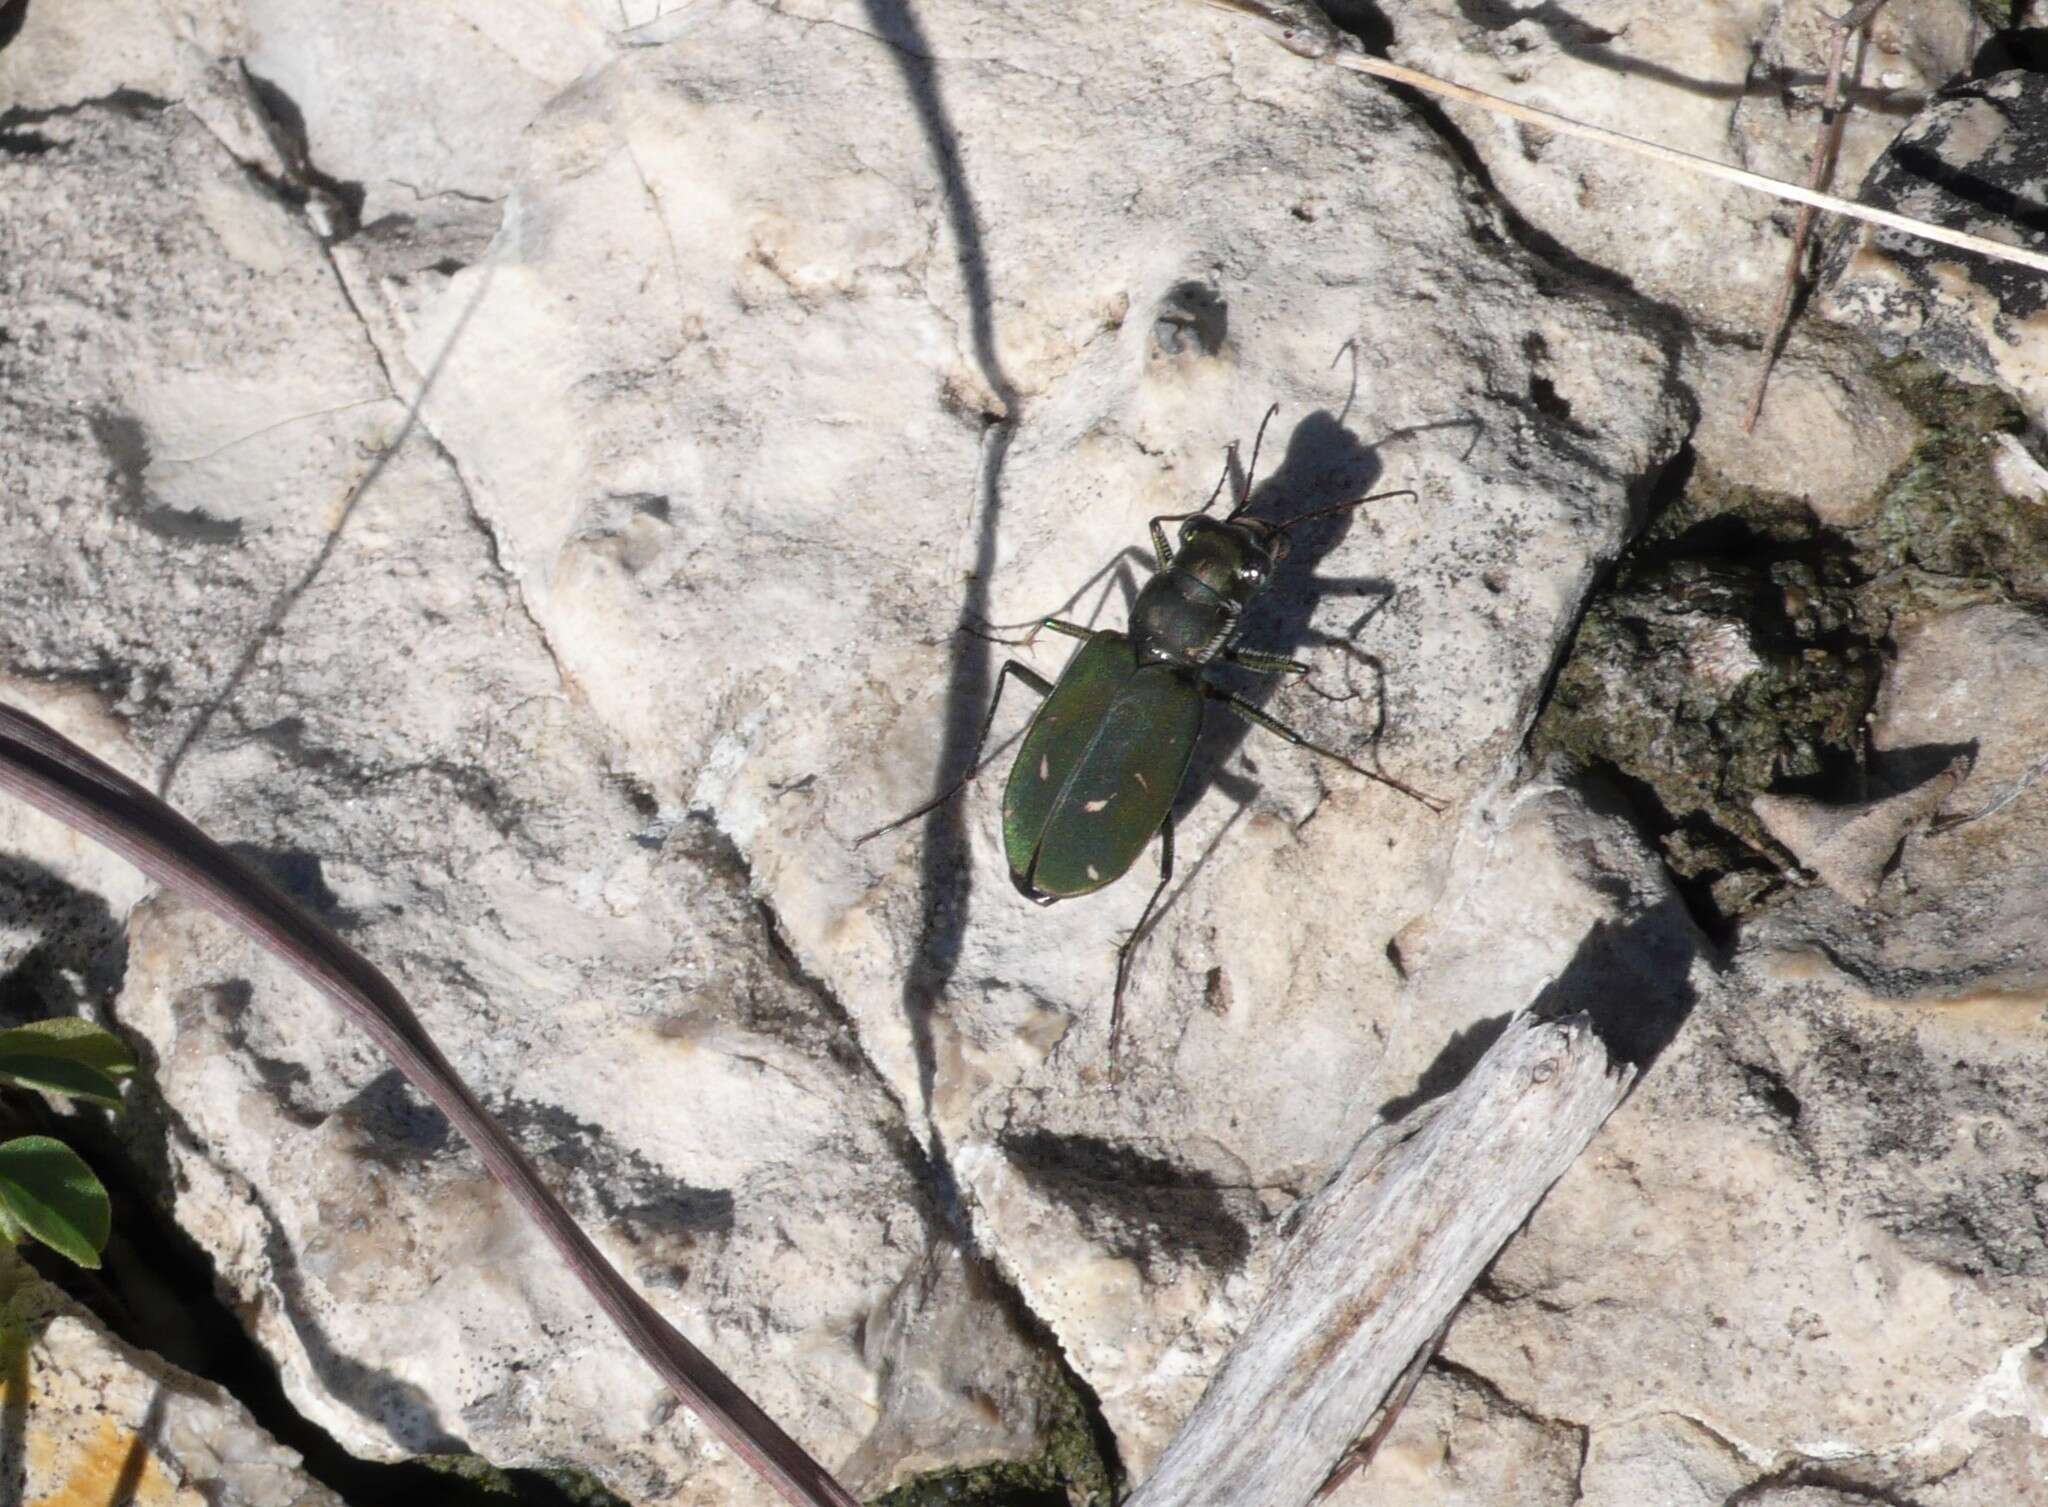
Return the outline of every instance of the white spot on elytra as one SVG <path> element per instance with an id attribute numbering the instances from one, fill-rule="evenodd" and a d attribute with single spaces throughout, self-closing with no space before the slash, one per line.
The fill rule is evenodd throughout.
<path id="1" fill-rule="evenodd" d="M 1141 787 L 1149 791 L 1149 783 L 1141 771 L 1134 770 L 1133 775 Z"/>
<path id="2" fill-rule="evenodd" d="M 1110 802 L 1108 798 L 1085 802 L 1083 806 L 1084 811 L 1091 814 L 1099 812 L 1106 808 Z"/>
<path id="3" fill-rule="evenodd" d="M 1091 864 L 1086 866 L 1086 871 L 1088 878 L 1092 881 L 1100 880 L 1100 873 L 1095 865 Z"/>
<path id="4" fill-rule="evenodd" d="M 1042 780 L 1049 780 L 1049 760 L 1047 755 L 1042 754 L 1038 770 L 1038 777 Z"/>

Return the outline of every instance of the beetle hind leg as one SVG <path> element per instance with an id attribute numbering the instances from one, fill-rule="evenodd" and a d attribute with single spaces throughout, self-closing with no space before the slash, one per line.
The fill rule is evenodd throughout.
<path id="1" fill-rule="evenodd" d="M 1016 660 L 1007 660 L 998 673 L 996 687 L 965 772 L 947 788 L 927 802 L 900 816 L 858 836 L 851 845 L 858 847 L 875 837 L 908 823 L 936 809 L 952 799 L 981 771 L 985 746 L 1007 681 L 1013 675 L 1042 697 L 1049 695 L 1053 688 L 1052 683 Z"/>
<path id="2" fill-rule="evenodd" d="M 1316 743 L 1236 694 L 1210 688 L 1208 693 L 1213 699 L 1225 702 L 1233 712 L 1252 724 L 1275 734 L 1291 744 L 1330 759 L 1357 773 L 1391 788 L 1439 814 L 1447 809 L 1447 803 L 1383 772 L 1363 766 L 1332 749 Z"/>
<path id="3" fill-rule="evenodd" d="M 1120 1056 L 1124 1000 L 1135 950 L 1148 934 L 1155 911 L 1172 878 L 1174 859 L 1173 819 L 1169 813 L 1160 827 L 1160 877 L 1137 923 L 1118 951 L 1109 1038 L 1110 1075 L 1113 1084 L 1121 1078 Z"/>

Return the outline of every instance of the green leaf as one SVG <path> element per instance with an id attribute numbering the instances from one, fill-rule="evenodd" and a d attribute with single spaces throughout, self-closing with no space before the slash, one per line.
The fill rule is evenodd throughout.
<path id="1" fill-rule="evenodd" d="M 25 1231 L 83 1267 L 96 1269 L 111 1227 L 111 1207 L 104 1188 L 83 1161 L 63 1143 L 44 1136 L 26 1136 L 0 1144 L 0 1209 Z"/>
<path id="2" fill-rule="evenodd" d="M 119 1083 L 104 1072 L 79 1062 L 23 1055 L 0 1055 L 0 1084 L 41 1090 L 118 1107 L 121 1103 Z"/>
<path id="3" fill-rule="evenodd" d="M 18 1054 L 78 1062 L 117 1079 L 131 1075 L 136 1069 L 135 1057 L 124 1042 L 118 1037 L 78 1017 L 58 1017 L 0 1032 L 0 1067 L 5 1067 L 5 1058 Z"/>

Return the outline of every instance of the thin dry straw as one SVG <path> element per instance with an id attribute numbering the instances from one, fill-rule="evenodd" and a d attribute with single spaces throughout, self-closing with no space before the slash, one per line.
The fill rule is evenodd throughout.
<path id="1" fill-rule="evenodd" d="M 1301 57 L 1381 78 L 1452 100 L 1473 104 L 1559 134 L 1580 137 L 1692 172 L 2000 260 L 2048 272 L 2048 255 L 1977 235 L 1948 228 L 1777 179 L 1502 98 L 1369 56 L 1310 5 L 1265 4 L 1260 0 L 1208 0 L 1211 5 L 1250 18 L 1273 39 Z"/>

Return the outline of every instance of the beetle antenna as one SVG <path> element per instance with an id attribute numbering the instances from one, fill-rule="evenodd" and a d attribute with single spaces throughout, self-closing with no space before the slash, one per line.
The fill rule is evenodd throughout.
<path id="1" fill-rule="evenodd" d="M 1276 526 L 1279 532 L 1286 533 L 1299 524 L 1338 512 L 1355 508 L 1372 502 L 1400 496 L 1415 498 L 1420 495 L 1413 490 L 1404 488 L 1351 499 L 1308 511 Z"/>
<path id="2" fill-rule="evenodd" d="M 1250 505 L 1254 477 L 1264 434 L 1273 417 L 1277 414 L 1279 407 L 1277 401 L 1266 411 L 1256 434 L 1250 462 L 1246 469 L 1243 486 L 1236 505 L 1227 518 L 1233 519 L 1244 513 Z"/>
<path id="3" fill-rule="evenodd" d="M 1236 463 L 1238 451 L 1237 441 L 1233 440 L 1227 444 L 1224 465 L 1215 487 L 1200 509 L 1195 514 L 1185 515 L 1191 517 L 1206 514 L 1215 503 L 1229 480 Z"/>

